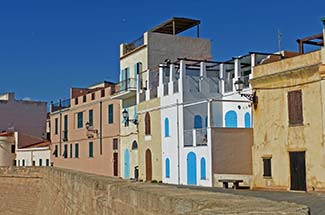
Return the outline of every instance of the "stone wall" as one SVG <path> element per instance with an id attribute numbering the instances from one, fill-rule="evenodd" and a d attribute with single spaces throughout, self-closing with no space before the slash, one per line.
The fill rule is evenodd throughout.
<path id="1" fill-rule="evenodd" d="M 148 183 L 134 183 L 130 181 L 54 168 L 30 167 L 26 168 L 0 168 L 0 194 L 1 201 L 0 208 L 1 214 L 45 214 L 49 215 L 82 214 L 146 215 L 181 214 L 263 214 L 308 214 L 306 208 L 295 204 L 285 203 L 279 203 L 266 200 L 220 193 L 217 193 L 178 188 L 174 186 L 160 185 Z"/>

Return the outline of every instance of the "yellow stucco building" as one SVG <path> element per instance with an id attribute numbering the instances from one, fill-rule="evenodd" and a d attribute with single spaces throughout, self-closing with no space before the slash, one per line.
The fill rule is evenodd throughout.
<path id="1" fill-rule="evenodd" d="M 325 127 L 325 51 L 324 48 L 320 50 L 256 66 L 253 71 L 254 77 L 250 82 L 258 97 L 258 104 L 253 112 L 254 122 L 253 166 L 253 188 L 308 191 L 325 191 L 325 150 L 324 145 Z"/>

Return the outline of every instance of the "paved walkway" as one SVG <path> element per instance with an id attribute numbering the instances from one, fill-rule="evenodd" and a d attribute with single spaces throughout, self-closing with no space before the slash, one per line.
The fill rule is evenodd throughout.
<path id="1" fill-rule="evenodd" d="M 310 209 L 312 215 L 325 215 L 325 194 L 317 193 L 303 193 L 297 192 L 263 191 L 254 191 L 246 189 L 241 189 L 237 190 L 217 188 L 198 187 L 180 186 L 176 187 L 183 188 L 187 188 L 212 192 L 230 193 L 231 194 L 246 196 L 257 197 L 275 201 L 282 201 L 291 202 L 308 206 Z"/>

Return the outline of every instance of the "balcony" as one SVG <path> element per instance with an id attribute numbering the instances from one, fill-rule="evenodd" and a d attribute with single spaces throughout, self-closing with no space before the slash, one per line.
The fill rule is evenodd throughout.
<path id="1" fill-rule="evenodd" d="M 131 78 L 124 80 L 118 83 L 116 87 L 115 88 L 115 92 L 112 97 L 114 99 L 126 99 L 137 96 L 136 95 L 137 87 L 137 79 Z"/>
<path id="2" fill-rule="evenodd" d="M 137 48 L 143 45 L 144 45 L 144 38 L 142 35 L 141 37 L 131 42 L 126 44 L 124 47 L 123 51 L 123 55 L 125 55 L 131 52 Z"/>
<path id="3" fill-rule="evenodd" d="M 193 129 L 185 130 L 184 133 L 184 147 L 193 147 L 207 146 L 208 139 L 207 136 L 207 128 L 204 128 L 200 129 Z"/>
<path id="4" fill-rule="evenodd" d="M 69 99 L 65 99 L 63 100 L 59 100 L 59 102 L 55 103 L 51 103 L 51 107 L 50 111 L 53 112 L 54 112 L 64 109 L 69 108 L 71 105 L 71 100 Z"/>

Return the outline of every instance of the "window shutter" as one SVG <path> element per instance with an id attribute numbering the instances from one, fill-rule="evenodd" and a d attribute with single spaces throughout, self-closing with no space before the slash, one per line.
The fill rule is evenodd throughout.
<path id="1" fill-rule="evenodd" d="M 288 107 L 289 121 L 289 125 L 299 125 L 303 124 L 303 118 L 302 99 L 302 95 L 301 90 L 295 90 L 297 91 L 292 91 L 288 92 Z"/>
<path id="2" fill-rule="evenodd" d="M 145 135 L 150 135 L 151 133 L 151 126 L 150 123 L 151 125 L 150 114 L 148 113 L 146 113 L 145 118 Z"/>

